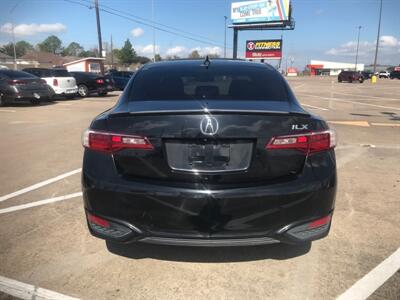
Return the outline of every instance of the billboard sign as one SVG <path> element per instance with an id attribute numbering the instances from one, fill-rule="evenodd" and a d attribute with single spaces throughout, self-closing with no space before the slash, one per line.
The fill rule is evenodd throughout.
<path id="1" fill-rule="evenodd" d="M 250 40 L 246 41 L 246 58 L 257 59 L 280 59 L 282 56 L 282 39 L 275 39 L 273 40 Z"/>
<path id="2" fill-rule="evenodd" d="M 231 8 L 231 20 L 232 24 L 243 24 L 260 23 L 281 22 L 288 21 L 289 19 L 290 0 L 258 0 L 256 1 L 252 1 L 236 2 L 232 3 Z"/>

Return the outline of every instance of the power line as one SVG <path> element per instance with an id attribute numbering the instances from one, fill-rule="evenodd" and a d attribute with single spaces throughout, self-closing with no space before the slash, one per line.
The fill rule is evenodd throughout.
<path id="1" fill-rule="evenodd" d="M 122 14 L 129 14 L 122 12 L 120 12 L 116 10 L 111 8 L 107 9 L 103 5 L 99 5 L 100 10 L 109 14 L 123 18 L 145 26 L 151 27 L 159 31 L 160 31 L 185 38 L 194 41 L 199 42 L 203 44 L 218 46 L 222 46 L 222 44 L 215 43 L 212 39 L 211 41 L 213 42 L 206 41 L 203 39 L 196 38 L 186 35 L 189 34 L 195 36 L 196 34 L 191 33 L 180 30 L 178 31 L 180 32 L 175 32 L 162 28 L 158 26 L 147 23 L 149 21 L 142 21 L 137 19 L 137 18 L 124 15 Z M 64 1 L 83 6 L 90 9 L 94 7 L 91 6 L 84 3 L 75 1 L 73 0 L 64 0 Z M 171 26 L 164 25 L 160 25 L 165 27 L 169 27 Z M 153 22 L 156 24 L 161 24 L 159 23 Z M 177 31 L 179 30 L 177 29 L 173 29 Z M 233 48 L 228 48 L 231 49 Z"/>
<path id="2" fill-rule="evenodd" d="M 179 32 L 193 36 L 196 36 L 201 39 L 211 41 L 214 43 L 218 43 L 218 41 L 209 38 L 201 35 L 190 32 L 177 28 L 161 23 L 141 17 L 136 15 L 112 8 L 112 7 L 102 4 L 98 7 L 102 7 L 113 11 L 119 13 L 129 16 L 133 18 L 141 20 L 146 22 L 151 23 Z M 91 3 L 91 1 L 89 0 L 79 0 L 84 2 Z M 151 26 L 153 25 L 149 24 L 147 25 L 153 27 Z"/>

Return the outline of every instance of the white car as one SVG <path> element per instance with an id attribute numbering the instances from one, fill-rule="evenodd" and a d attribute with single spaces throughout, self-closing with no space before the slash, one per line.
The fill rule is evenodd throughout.
<path id="1" fill-rule="evenodd" d="M 387 71 L 380 71 L 379 74 L 379 78 L 388 78 L 390 77 L 390 73 Z"/>
<path id="2" fill-rule="evenodd" d="M 36 68 L 27 68 L 22 70 L 29 73 L 30 73 L 46 81 L 46 82 L 53 90 L 56 95 L 64 96 L 71 99 L 77 96 L 78 89 L 75 78 L 71 76 L 71 75 L 67 70 L 63 69 L 58 69 Z"/>

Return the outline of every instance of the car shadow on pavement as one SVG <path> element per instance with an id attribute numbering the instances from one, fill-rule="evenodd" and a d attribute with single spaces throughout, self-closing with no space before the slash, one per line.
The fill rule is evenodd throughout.
<path id="1" fill-rule="evenodd" d="M 389 120 L 396 121 L 400 121 L 400 116 L 393 112 L 380 112 L 383 114 L 388 116 L 389 118 Z"/>
<path id="2" fill-rule="evenodd" d="M 133 259 L 139 259 L 150 258 L 169 261 L 186 262 L 211 263 L 242 262 L 247 261 L 266 260 L 264 259 L 284 260 L 304 255 L 310 251 L 311 247 L 311 242 L 303 245 L 271 244 L 272 245 L 250 246 L 246 247 L 242 246 L 234 247 L 191 247 L 177 246 L 155 245 L 142 243 L 122 244 L 106 241 L 107 248 L 111 253 Z"/>
<path id="3" fill-rule="evenodd" d="M 34 107 L 47 106 L 56 104 L 56 102 L 52 101 L 48 101 L 44 102 L 40 102 L 40 104 L 33 104 L 29 102 L 25 102 L 11 103 L 7 103 L 4 107 L 12 108 L 15 107 Z"/>

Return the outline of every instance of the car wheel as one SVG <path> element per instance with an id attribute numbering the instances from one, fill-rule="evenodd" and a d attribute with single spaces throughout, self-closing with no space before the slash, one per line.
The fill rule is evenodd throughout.
<path id="1" fill-rule="evenodd" d="M 338 82 L 341 83 L 342 81 L 342 79 L 340 78 L 338 78 Z"/>
<path id="2" fill-rule="evenodd" d="M 5 98 L 4 100 L 3 94 L 0 94 L 0 107 L 2 107 L 6 105 Z"/>
<path id="3" fill-rule="evenodd" d="M 40 99 L 31 99 L 30 101 L 32 105 L 39 105 L 41 101 Z"/>
<path id="4" fill-rule="evenodd" d="M 364 82 L 364 79 L 359 79 L 359 82 L 362 83 Z"/>
<path id="5" fill-rule="evenodd" d="M 89 93 L 89 91 L 87 87 L 88 86 L 81 84 L 83 85 L 79 85 L 78 88 L 78 92 L 79 96 L 83 97 L 87 97 Z"/>

